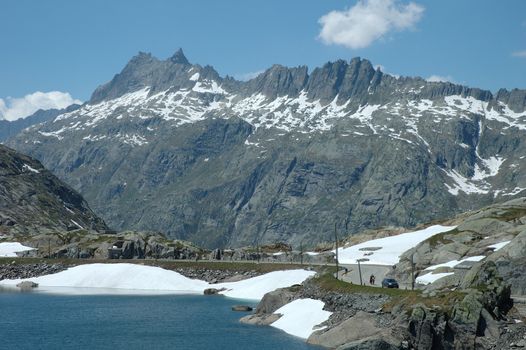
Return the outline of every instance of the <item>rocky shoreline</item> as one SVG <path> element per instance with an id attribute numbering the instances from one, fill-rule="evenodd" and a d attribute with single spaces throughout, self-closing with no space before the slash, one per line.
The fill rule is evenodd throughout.
<path id="1" fill-rule="evenodd" d="M 526 325 L 515 322 L 513 310 L 503 308 L 509 295 L 501 280 L 492 278 L 492 264 L 479 268 L 479 275 L 486 276 L 485 285 L 495 285 L 495 288 L 482 293 L 465 293 L 450 312 L 428 306 L 429 297 L 422 296 L 415 300 L 415 305 L 405 305 L 402 301 L 380 289 L 376 292 L 349 292 L 324 289 L 319 282 L 319 276 L 308 280 L 301 284 L 267 293 L 258 305 L 254 313 L 242 318 L 241 322 L 260 325 L 269 325 L 281 317 L 273 313 L 280 307 L 294 300 L 309 298 L 323 301 L 325 305 L 324 309 L 333 313 L 328 320 L 321 325 L 322 329 L 314 332 L 307 341 L 312 344 L 328 348 L 362 350 L 385 349 L 389 350 L 400 349 L 514 349 L 526 348 Z M 74 265 L 46 262 L 27 264 L 13 262 L 0 265 L 0 279 L 29 278 L 62 271 Z M 210 283 L 240 280 L 256 276 L 262 273 L 255 270 L 220 270 L 189 266 L 172 268 L 186 277 L 204 280 Z"/>
<path id="2" fill-rule="evenodd" d="M 24 279 L 42 276 L 45 275 L 57 273 L 65 270 L 72 266 L 61 263 L 46 263 L 24 264 L 17 264 L 16 262 L 12 262 L 12 263 L 0 265 L 0 280 L 9 279 Z"/>
<path id="3" fill-rule="evenodd" d="M 186 267 L 184 268 L 176 268 L 172 270 L 179 273 L 184 276 L 189 278 L 202 280 L 212 284 L 223 282 L 233 282 L 254 277 L 262 274 L 258 271 L 252 270 L 247 271 L 235 270 L 218 270 L 203 268 L 198 268 Z"/>
<path id="4" fill-rule="evenodd" d="M 321 329 L 312 333 L 307 340 L 308 343 L 334 349 L 360 350 L 439 349 L 488 350 L 526 348 L 526 328 L 510 297 L 510 288 L 495 273 L 495 265 L 490 262 L 478 266 L 471 276 L 478 276 L 462 289 L 456 292 L 445 292 L 433 297 L 424 293 L 414 292 L 388 293 L 381 289 L 376 293 L 371 289 L 367 292 L 344 292 L 327 290 L 318 283 L 316 277 L 300 285 L 279 290 L 266 294 L 257 307 L 254 313 L 241 319 L 244 323 L 258 325 L 269 325 L 280 318 L 275 311 L 284 305 L 298 299 L 311 298 L 325 302 L 324 310 L 333 312 L 329 319 L 320 325 Z"/>

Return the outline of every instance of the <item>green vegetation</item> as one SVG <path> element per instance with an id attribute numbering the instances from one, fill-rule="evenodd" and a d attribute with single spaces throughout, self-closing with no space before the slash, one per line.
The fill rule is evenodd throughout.
<path id="1" fill-rule="evenodd" d="M 334 277 L 332 272 L 326 271 L 313 280 L 321 289 L 334 292 L 353 294 L 351 293 L 368 294 L 380 294 L 392 297 L 383 307 L 383 311 L 392 312 L 395 308 L 403 312 L 410 314 L 416 305 L 423 305 L 431 309 L 440 310 L 451 316 L 451 314 L 454 306 L 462 301 L 466 294 L 458 291 L 453 291 L 441 292 L 432 297 L 423 295 L 420 290 L 409 290 L 389 288 L 382 288 L 352 284 L 338 280 Z"/>
<path id="2" fill-rule="evenodd" d="M 370 294 L 382 294 L 394 297 L 405 296 L 412 294 L 420 294 L 420 291 L 415 291 L 392 288 L 381 288 L 349 283 L 338 280 L 334 277 L 332 272 L 321 273 L 319 277 L 314 278 L 314 283 L 318 285 L 323 290 L 349 294 L 353 293 Z"/>

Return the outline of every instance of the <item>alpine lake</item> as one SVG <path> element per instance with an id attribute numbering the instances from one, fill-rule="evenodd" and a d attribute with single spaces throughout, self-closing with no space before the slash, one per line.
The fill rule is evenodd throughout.
<path id="1" fill-rule="evenodd" d="M 187 295 L 144 295 L 82 294 L 82 291 L 70 291 L 70 293 L 45 293 L 36 291 L 24 292 L 12 289 L 0 289 L 0 349 L 34 349 L 109 349 L 113 350 L 156 349 L 318 349 L 305 343 L 303 339 L 296 338 L 272 327 L 245 325 L 238 320 L 247 313 L 231 311 L 231 306 L 239 304 L 256 306 L 254 301 L 238 300 L 217 296 Z"/>

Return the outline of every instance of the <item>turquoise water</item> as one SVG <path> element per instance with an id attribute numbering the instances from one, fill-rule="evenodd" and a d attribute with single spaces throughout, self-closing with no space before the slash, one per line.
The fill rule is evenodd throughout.
<path id="1" fill-rule="evenodd" d="M 237 304 L 251 304 L 217 296 L 165 295 L 151 296 L 95 295 L 57 295 L 40 293 L 0 292 L 0 349 L 113 349 L 293 349 L 315 349 L 303 341 L 271 327 L 243 325 L 237 321 L 246 313 L 231 312 L 231 306 Z"/>

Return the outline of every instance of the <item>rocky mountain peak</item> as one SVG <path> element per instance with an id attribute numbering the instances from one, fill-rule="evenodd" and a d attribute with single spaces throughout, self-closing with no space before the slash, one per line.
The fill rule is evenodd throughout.
<path id="1" fill-rule="evenodd" d="M 303 66 L 291 68 L 276 64 L 257 77 L 247 82 L 247 90 L 248 90 L 254 93 L 260 93 L 270 98 L 287 95 L 291 96 L 295 96 L 302 90 L 303 90 L 308 80 L 308 68 Z"/>
<path id="2" fill-rule="evenodd" d="M 521 90 L 501 90 L 495 97 L 488 91 L 445 82 L 430 82 L 418 77 L 395 77 L 375 69 L 369 60 L 358 58 L 329 62 L 309 73 L 306 66 L 292 67 L 274 65 L 258 76 L 246 82 L 222 77 L 210 66 L 187 64 L 182 51 L 163 61 L 140 52 L 113 79 L 96 90 L 90 103 L 23 132 L 8 144 L 34 156 L 81 191 L 114 228 L 154 229 L 207 246 L 219 246 L 249 244 L 255 240 L 299 242 L 304 235 L 315 241 L 333 236 L 325 217 L 345 217 L 345 228 L 352 232 L 382 225 L 409 226 L 526 192 L 524 133 L 526 129 L 525 92 Z"/>
<path id="3" fill-rule="evenodd" d="M 327 63 L 320 68 L 316 68 L 311 74 L 307 88 L 310 99 L 318 99 L 324 103 L 328 103 L 338 96 L 339 100 L 345 100 L 367 94 L 374 78 L 376 86 L 382 78 L 382 73 L 375 70 L 370 61 L 356 57 L 349 62 L 342 60 Z"/>
<path id="4" fill-rule="evenodd" d="M 168 59 L 173 63 L 187 65 L 191 64 L 190 63 L 184 54 L 182 48 L 180 48 Z"/>
<path id="5" fill-rule="evenodd" d="M 148 62 L 152 60 L 154 58 L 151 53 L 143 52 L 144 51 L 139 51 L 137 55 L 133 56 L 128 63 L 128 65 L 133 64 L 141 63 L 144 62 Z"/>
<path id="6" fill-rule="evenodd" d="M 111 81 L 98 87 L 94 92 L 89 102 L 91 104 L 99 103 L 104 100 L 109 100 L 117 98 L 127 93 L 134 92 L 147 87 L 150 88 L 150 93 L 158 92 L 172 87 L 177 89 L 182 88 L 188 88 L 190 84 L 189 78 L 198 71 L 204 70 L 205 75 L 219 80 L 219 75 L 209 66 L 202 68 L 196 65 L 191 65 L 185 56 L 182 49 L 178 49 L 171 57 L 165 60 L 160 60 L 148 53 L 140 52 L 130 60 L 119 74 L 115 75 Z"/>
<path id="7" fill-rule="evenodd" d="M 513 89 L 509 91 L 505 89 L 500 89 L 496 95 L 496 99 L 501 102 L 509 106 L 511 110 L 517 113 L 520 113 L 526 109 L 526 90 L 522 89 Z"/>

